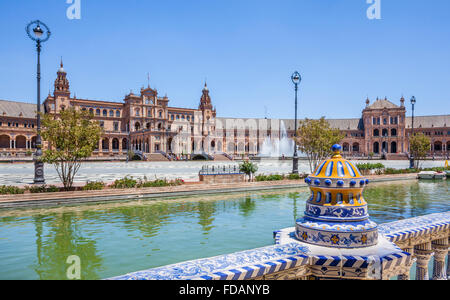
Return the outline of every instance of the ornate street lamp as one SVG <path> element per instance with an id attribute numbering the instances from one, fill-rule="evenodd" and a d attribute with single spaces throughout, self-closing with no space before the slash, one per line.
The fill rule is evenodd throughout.
<path id="1" fill-rule="evenodd" d="M 297 100 L 298 86 L 300 83 L 302 78 L 299 72 L 296 71 L 292 74 L 291 79 L 295 86 L 295 124 L 294 141 L 295 139 L 294 145 L 293 166 L 293 174 L 298 174 L 298 162 L 297 143 L 296 139 L 297 135 Z"/>
<path id="2" fill-rule="evenodd" d="M 411 99 L 412 111 L 412 130 L 411 135 L 413 136 L 415 135 L 414 130 L 414 108 L 416 101 L 415 95 L 414 97 L 413 95 Z M 411 169 L 414 168 L 414 159 L 413 155 L 411 151 L 411 143 L 410 145 L 410 167 Z"/>
<path id="3" fill-rule="evenodd" d="M 49 40 L 51 33 L 47 25 L 40 21 L 36 20 L 28 24 L 26 28 L 26 32 L 30 39 L 36 42 L 37 54 L 37 130 L 36 147 L 37 149 L 34 157 L 35 171 L 34 180 L 34 184 L 45 184 L 44 171 L 44 164 L 41 159 L 42 153 L 42 142 L 40 133 L 41 129 L 41 125 L 40 114 L 41 110 L 40 97 L 40 81 L 41 77 L 40 68 L 40 60 L 41 44 Z M 44 29 L 43 31 L 42 26 Z"/>

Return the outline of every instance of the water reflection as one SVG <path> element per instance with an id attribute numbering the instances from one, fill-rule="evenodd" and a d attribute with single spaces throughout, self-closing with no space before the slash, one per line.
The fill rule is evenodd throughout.
<path id="1" fill-rule="evenodd" d="M 65 279 L 68 266 L 66 260 L 68 256 L 76 255 L 80 256 L 82 279 L 99 279 L 176 262 L 270 245 L 273 230 L 294 226 L 294 220 L 302 216 L 309 193 L 307 188 L 286 190 L 275 190 L 271 192 L 252 192 L 236 194 L 176 198 L 157 201 L 148 199 L 130 202 L 27 210 L 0 210 L 0 279 Z M 409 182 L 374 184 L 365 189 L 364 197 L 368 201 L 371 218 L 378 224 L 430 213 L 447 211 L 449 202 L 448 182 L 423 182 L 407 181 Z"/>
<path id="2" fill-rule="evenodd" d="M 90 239 L 85 237 L 79 227 L 75 216 L 71 212 L 58 215 L 52 216 L 51 220 L 44 221 L 44 216 L 39 216 L 33 217 L 33 222 L 35 226 L 36 236 L 36 253 L 37 263 L 30 266 L 41 280 L 66 279 L 67 266 L 66 262 L 67 258 L 72 255 L 79 255 L 81 263 L 81 278 L 98 278 L 98 271 L 100 271 L 102 266 L 102 258 L 99 256 L 96 241 Z M 44 225 L 48 231 L 44 233 Z"/>

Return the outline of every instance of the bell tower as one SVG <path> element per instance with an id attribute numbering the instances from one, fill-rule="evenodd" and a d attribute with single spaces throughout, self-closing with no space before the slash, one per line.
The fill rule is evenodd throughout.
<path id="1" fill-rule="evenodd" d="M 213 130 L 214 119 L 216 116 L 216 110 L 213 108 L 210 95 L 209 94 L 209 90 L 207 86 L 207 85 L 206 81 L 205 84 L 200 101 L 199 109 L 202 113 L 202 135 L 205 137 L 209 135 Z"/>
<path id="2" fill-rule="evenodd" d="M 205 84 L 200 101 L 199 109 L 203 111 L 204 110 L 213 110 L 213 105 L 212 107 L 211 99 L 209 95 L 209 90 L 207 86 L 207 85 L 206 81 Z"/>
<path id="3" fill-rule="evenodd" d="M 56 98 L 61 97 L 65 97 L 69 98 L 70 96 L 69 82 L 67 78 L 67 74 L 63 67 L 63 63 L 61 59 L 61 61 L 60 68 L 57 73 L 57 77 L 54 84 L 54 97 Z"/>

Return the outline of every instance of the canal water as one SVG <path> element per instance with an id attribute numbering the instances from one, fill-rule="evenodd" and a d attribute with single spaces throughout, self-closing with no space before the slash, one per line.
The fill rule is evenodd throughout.
<path id="1" fill-rule="evenodd" d="M 23 210 L 0 210 L 0 279 L 67 279 L 66 274 L 73 261 L 67 261 L 68 257 L 76 255 L 81 259 L 81 279 L 101 279 L 182 261 L 219 255 L 273 244 L 272 231 L 293 226 L 295 219 L 302 216 L 309 193 L 308 188 L 300 188 L 265 192 L 253 192 L 155 200 L 150 199 L 128 202 Z M 394 183 L 378 183 L 365 188 L 365 198 L 369 204 L 371 218 L 378 224 L 432 213 L 448 211 L 450 206 L 449 181 L 402 181 Z"/>

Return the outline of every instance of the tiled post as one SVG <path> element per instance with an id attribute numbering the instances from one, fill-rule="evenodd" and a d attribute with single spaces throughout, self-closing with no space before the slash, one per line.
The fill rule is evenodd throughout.
<path id="1" fill-rule="evenodd" d="M 416 265 L 416 280 L 429 280 L 428 264 L 433 254 L 431 243 L 432 242 L 427 242 L 429 243 L 426 243 L 415 246 L 414 250 L 415 252 L 415 257 L 417 258 Z"/>
<path id="2" fill-rule="evenodd" d="M 450 252 L 447 256 L 447 279 L 450 279 Z M 450 245 L 450 236 L 448 242 Z"/>
<path id="3" fill-rule="evenodd" d="M 398 280 L 410 280 L 410 269 L 409 269 L 403 274 L 399 274 L 398 276 Z M 414 248 L 408 248 L 404 249 L 404 251 L 412 255 L 414 255 Z"/>
<path id="4" fill-rule="evenodd" d="M 439 239 L 432 242 L 432 248 L 435 254 L 434 256 L 433 271 L 433 275 L 432 279 L 435 280 L 447 280 L 446 268 L 445 263 L 446 256 L 448 255 L 448 238 L 443 238 L 445 239 Z"/>

